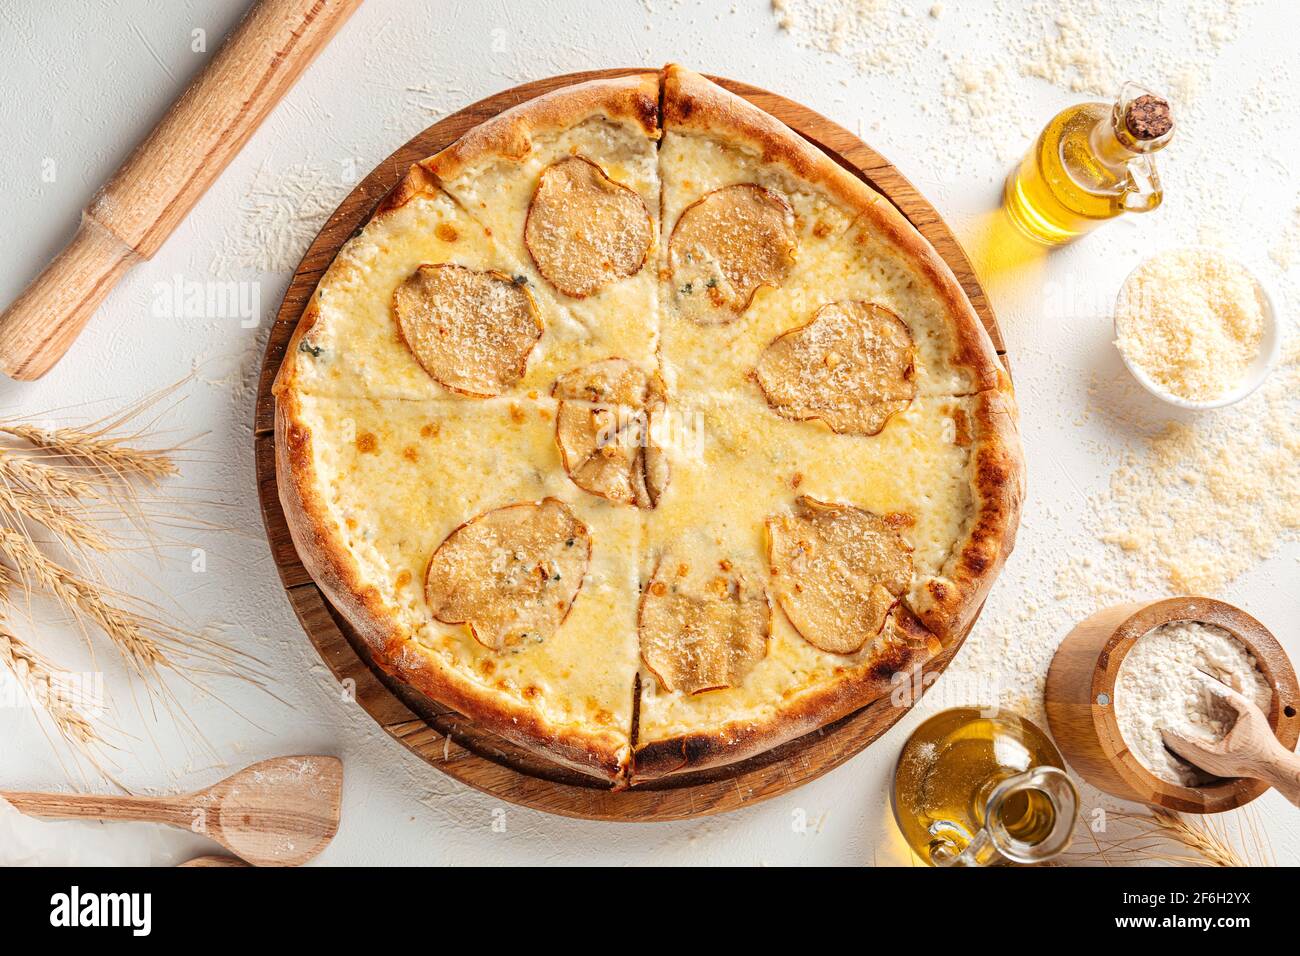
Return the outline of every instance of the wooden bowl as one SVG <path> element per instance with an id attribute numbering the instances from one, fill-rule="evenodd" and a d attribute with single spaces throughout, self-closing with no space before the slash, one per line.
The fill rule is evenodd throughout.
<path id="1" fill-rule="evenodd" d="M 1165 782 L 1143 767 L 1129 750 L 1120 733 L 1114 705 L 1116 680 L 1122 663 L 1137 639 L 1156 627 L 1174 621 L 1196 621 L 1222 627 L 1248 648 L 1274 691 L 1267 719 L 1281 742 L 1291 751 L 1300 736 L 1300 687 L 1286 651 L 1260 622 L 1231 604 L 1203 597 L 1176 597 L 1150 602 L 1119 605 L 1104 609 L 1083 620 L 1064 638 L 1052 661 L 1046 681 L 1045 704 L 1051 731 L 1068 764 L 1096 788 L 1118 797 L 1181 812 L 1215 813 L 1241 807 L 1268 789 L 1266 782 L 1243 778 L 1224 778 L 1195 788 Z"/>

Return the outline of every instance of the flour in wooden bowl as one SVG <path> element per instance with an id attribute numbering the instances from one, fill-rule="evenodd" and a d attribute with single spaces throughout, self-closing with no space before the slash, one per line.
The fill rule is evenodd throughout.
<path id="1" fill-rule="evenodd" d="M 1212 686 L 1198 670 L 1238 689 L 1266 712 L 1271 704 L 1272 690 L 1249 650 L 1226 629 L 1194 621 L 1173 621 L 1160 626 L 1139 637 L 1119 668 L 1115 693 L 1116 716 L 1123 741 L 1141 765 L 1163 781 L 1189 787 L 1203 784 L 1214 778 L 1177 757 L 1164 746 L 1161 732 L 1166 729 L 1204 740 L 1221 740 L 1235 724 L 1235 711 L 1214 693 Z"/>

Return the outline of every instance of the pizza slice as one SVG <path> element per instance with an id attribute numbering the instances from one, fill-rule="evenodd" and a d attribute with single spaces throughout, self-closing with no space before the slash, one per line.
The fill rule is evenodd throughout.
<path id="1" fill-rule="evenodd" d="M 349 618 L 379 664 L 398 678 L 498 734 L 578 770 L 614 781 L 621 777 L 628 761 L 638 649 L 635 634 L 639 529 L 637 510 L 581 490 L 564 473 L 555 441 L 557 405 L 551 400 L 376 401 L 292 394 L 278 401 L 281 498 L 302 560 L 328 598 Z"/>
<path id="2" fill-rule="evenodd" d="M 918 396 L 871 435 L 837 433 L 823 422 L 789 419 L 750 395 L 682 399 L 674 411 L 682 422 L 666 444 L 673 479 L 656 508 L 644 514 L 639 625 L 643 671 L 633 780 L 739 760 L 831 722 L 887 693 L 967 627 L 991 580 L 975 569 L 997 565 L 1010 547 L 1005 518 L 1019 503 L 1012 478 L 988 485 L 997 468 L 1014 469 L 997 391 L 977 396 Z"/>
<path id="3" fill-rule="evenodd" d="M 768 114 L 688 69 L 669 65 L 664 75 L 663 140 L 660 156 L 664 222 L 662 354 L 669 386 L 708 394 L 752 391 L 753 371 L 762 352 L 779 337 L 814 321 L 821 308 L 836 302 L 870 304 L 891 312 L 906 328 L 914 344 L 916 392 L 952 396 L 1006 385 L 995 351 L 955 278 L 932 248 L 885 198 Z"/>
<path id="4" fill-rule="evenodd" d="M 644 73 L 576 84 L 526 102 L 487 121 L 420 165 L 471 215 L 481 222 L 526 278 L 534 294 L 557 304 L 548 352 L 538 357 L 552 379 L 561 371 L 612 356 L 653 364 L 657 338 L 657 287 L 655 267 L 659 242 L 658 119 L 658 75 Z"/>
<path id="5" fill-rule="evenodd" d="M 502 255 L 486 231 L 417 167 L 380 204 L 362 230 L 342 247 L 318 284 L 291 339 L 274 387 L 277 395 L 291 393 L 384 399 L 439 399 L 468 391 L 458 375 L 446 373 L 445 357 L 461 352 L 467 344 L 493 345 L 486 328 L 504 327 L 513 333 L 499 342 L 500 352 L 479 349 L 482 366 L 468 387 L 501 392 L 518 390 L 546 323 L 524 284 L 514 282 L 515 264 Z M 444 335 L 436 342 L 435 330 L 440 327 Z"/>

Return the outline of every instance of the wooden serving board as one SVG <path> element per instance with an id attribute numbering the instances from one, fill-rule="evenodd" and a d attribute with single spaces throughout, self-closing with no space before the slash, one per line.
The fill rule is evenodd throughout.
<path id="1" fill-rule="evenodd" d="M 386 732 L 439 770 L 501 800 L 571 817 L 626 821 L 673 820 L 733 810 L 782 794 L 822 775 L 853 757 L 900 719 L 907 709 L 882 699 L 829 726 L 752 759 L 725 767 L 648 782 L 624 791 L 611 791 L 601 782 L 554 764 L 477 727 L 464 717 L 394 681 L 372 663 L 364 644 L 323 596 L 302 565 L 289 534 L 277 493 L 273 448 L 274 400 L 270 389 L 292 333 L 318 281 L 344 242 L 366 221 L 374 207 L 415 161 L 440 151 L 471 128 L 513 106 L 547 92 L 587 80 L 645 71 L 631 68 L 574 73 L 535 81 L 495 94 L 448 117 L 415 136 L 372 171 L 332 214 L 300 263 L 279 310 L 266 348 L 255 410 L 255 460 L 260 499 L 271 550 L 290 601 L 307 634 L 334 675 Z M 933 245 L 955 273 L 1005 363 L 1002 337 L 984 292 L 966 256 L 939 214 L 889 162 L 845 129 L 805 107 L 776 94 L 724 78 L 711 79 L 777 117 L 889 199 Z M 927 687 L 958 652 L 965 634 L 925 668 Z"/>

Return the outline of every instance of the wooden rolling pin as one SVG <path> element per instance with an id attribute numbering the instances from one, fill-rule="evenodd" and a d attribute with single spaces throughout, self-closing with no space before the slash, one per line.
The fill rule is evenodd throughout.
<path id="1" fill-rule="evenodd" d="M 204 790 L 182 795 L 155 797 L 0 791 L 0 797 L 28 816 L 63 819 L 84 818 L 113 821 L 137 821 L 163 823 L 203 834 L 254 866 L 296 866 L 308 862 L 323 850 L 337 832 L 340 820 L 343 770 L 339 759 L 327 756 L 296 756 L 266 760 L 252 765 Z"/>
<path id="2" fill-rule="evenodd" d="M 260 0 L 237 26 L 207 66 L 83 211 L 81 225 L 71 241 L 0 317 L 0 371 L 21 381 L 39 378 L 60 359 L 121 276 L 137 262 L 151 258 L 317 54 L 352 13 L 362 0 Z"/>

